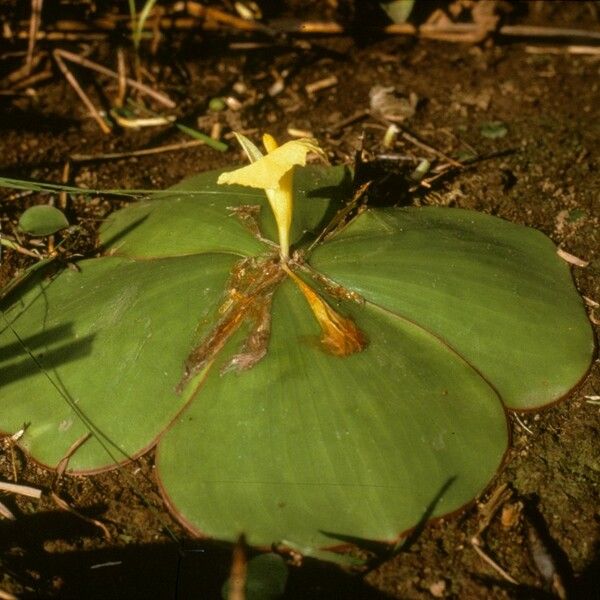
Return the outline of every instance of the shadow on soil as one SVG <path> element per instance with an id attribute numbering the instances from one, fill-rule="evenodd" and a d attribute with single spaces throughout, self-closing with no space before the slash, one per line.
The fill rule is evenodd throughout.
<path id="1" fill-rule="evenodd" d="M 228 576 L 231 559 L 231 546 L 206 542 L 163 543 L 109 547 L 104 549 L 72 550 L 71 542 L 86 536 L 98 536 L 98 529 L 70 514 L 52 511 L 28 516 L 22 515 L 15 521 L 0 521 L 0 571 L 7 575 L 21 590 L 18 595 L 21 600 L 50 598 L 100 600 L 148 600 L 181 600 L 189 598 L 220 599 L 221 588 Z M 338 598 L 374 600 L 386 600 L 390 597 L 375 590 L 362 581 L 359 576 L 346 572 L 334 565 L 309 560 L 300 568 L 291 568 L 285 598 L 290 599 L 324 599 Z"/>

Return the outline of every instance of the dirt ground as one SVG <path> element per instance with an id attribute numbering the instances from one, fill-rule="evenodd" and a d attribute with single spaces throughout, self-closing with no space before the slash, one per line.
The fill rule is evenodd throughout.
<path id="1" fill-rule="evenodd" d="M 337 163 L 352 163 L 362 147 L 369 177 L 376 179 L 377 202 L 453 206 L 474 209 L 537 228 L 570 253 L 589 263 L 572 271 L 581 295 L 600 303 L 600 101 L 600 54 L 566 54 L 564 42 L 553 40 L 549 51 L 533 50 L 531 40 L 503 39 L 477 46 L 378 34 L 303 39 L 311 44 L 272 43 L 252 49 L 231 48 L 232 36 L 212 34 L 201 39 L 166 38 L 155 56 L 141 55 L 157 86 L 177 100 L 176 114 L 181 122 L 208 132 L 214 122 L 252 137 L 266 130 L 286 140 L 289 128 L 311 131 Z M 513 442 L 506 462 L 482 501 L 505 483 L 513 493 L 484 535 L 486 551 L 517 583 L 512 583 L 479 557 L 470 541 L 483 519 L 477 505 L 426 526 L 407 549 L 362 575 L 311 560 L 291 569 L 286 598 L 559 598 L 550 581 L 557 574 L 569 598 L 600 598 L 600 405 L 600 366 L 596 359 L 587 378 L 568 398 L 533 414 L 511 415 Z M 89 477 L 64 477 L 58 485 L 59 495 L 80 513 L 103 521 L 112 536 L 108 540 L 97 526 L 58 508 L 46 492 L 39 501 L 8 495 L 1 499 L 18 518 L 0 521 L 0 589 L 23 598 L 217 598 L 229 571 L 231 547 L 213 542 L 193 540 L 165 509 L 153 477 L 152 452 L 128 468 Z M 65 161 L 72 155 L 123 152 L 190 140 L 174 127 L 123 128 L 105 136 L 59 73 L 23 94 L 0 96 L 0 175 L 60 182 Z M 91 188 L 164 188 L 189 175 L 242 160 L 234 144 L 224 155 L 202 145 L 149 156 L 71 162 L 70 183 Z M 595 3 L 551 3 L 535 8 L 517 4 L 515 22 L 600 30 Z M 69 251 L 93 256 L 97 224 L 123 202 L 101 197 L 75 199 L 66 209 L 70 222 L 82 224 L 84 233 L 69 242 Z M 366 114 L 374 87 L 392 88 L 404 129 L 426 144 L 419 146 L 401 135 L 392 151 L 381 146 L 387 124 Z M 19 481 L 50 491 L 54 476 L 6 445 L 0 459 L 0 479 L 11 480 L 16 467 Z M 438 165 L 447 164 L 446 156 L 462 159 L 487 156 L 411 192 L 405 178 L 408 165 L 425 156 Z M 25 207 L 44 198 L 3 190 L 0 202 L 1 230 L 7 232 Z M 109 103 L 116 93 L 116 83 L 72 67 L 99 107 Z M 4 250 L 0 272 L 4 284 L 29 259 Z M 93 43 L 91 57 L 104 64 L 115 65 L 115 44 Z M 6 56 L 25 45 L 4 43 L 0 75 L 17 67 L 23 56 Z M 242 106 L 211 113 L 207 106 L 212 97 L 235 97 Z M 308 94 L 305 86 L 335 76 L 335 84 Z M 42 49 L 60 47 L 81 52 L 79 43 L 43 43 Z M 332 3 L 317 16 L 332 17 Z M 314 2 L 302 14 L 311 16 Z"/>

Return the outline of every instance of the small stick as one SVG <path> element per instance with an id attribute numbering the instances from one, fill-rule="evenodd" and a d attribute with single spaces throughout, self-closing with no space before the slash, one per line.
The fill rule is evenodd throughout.
<path id="1" fill-rule="evenodd" d="M 89 98 L 85 93 L 75 78 L 62 59 L 58 50 L 54 50 L 53 55 L 61 71 L 69 83 L 73 88 L 98 124 L 103 133 L 107 134 L 111 133 L 111 129 L 102 118 L 98 112 L 98 111 Z"/>
<path id="2" fill-rule="evenodd" d="M 0 246 L 4 246 L 16 251 L 21 254 L 40 260 L 42 258 L 38 252 L 29 250 L 21 245 L 9 239 L 5 236 L 0 238 Z"/>
<path id="3" fill-rule="evenodd" d="M 10 73 L 5 77 L 6 81 L 10 83 L 16 83 L 29 75 L 31 69 L 36 68 L 40 64 L 41 60 L 47 56 L 47 52 L 39 51 L 36 55 L 32 57 L 31 63 L 29 64 L 22 65 Z M 8 56 L 6 53 L 4 56 Z"/>
<path id="4" fill-rule="evenodd" d="M 450 157 L 444 153 L 421 141 L 412 135 L 405 131 L 402 132 L 402 137 L 414 145 L 422 149 L 443 159 L 453 166 L 459 168 L 463 167 L 462 163 Z"/>
<path id="5" fill-rule="evenodd" d="M 569 45 L 563 47 L 533 46 L 526 46 L 525 51 L 530 54 L 563 54 L 586 55 L 600 55 L 600 46 Z"/>
<path id="6" fill-rule="evenodd" d="M 0 503 L 0 515 L 9 520 L 14 520 L 16 519 L 14 515 L 6 505 L 1 502 Z"/>
<path id="7" fill-rule="evenodd" d="M 224 24 L 250 32 L 263 32 L 272 36 L 278 34 L 305 35 L 348 35 L 352 31 L 337 22 L 272 22 L 270 27 L 256 22 L 247 21 L 207 7 L 203 7 L 202 16 L 192 17 L 177 17 L 165 16 L 160 19 L 161 29 L 187 29 L 212 31 L 221 30 Z M 383 28 L 371 28 L 370 31 L 391 35 L 419 36 L 430 39 L 438 39 L 447 41 L 473 43 L 478 41 L 494 31 L 475 23 L 454 23 L 439 25 L 426 24 L 418 28 L 409 23 L 390 24 Z M 106 39 L 106 32 L 112 31 L 118 26 L 115 22 L 104 19 L 99 19 L 88 26 L 79 22 L 60 20 L 54 23 L 54 31 L 37 31 L 35 39 L 59 40 Z M 519 25 L 504 25 L 495 31 L 502 36 L 513 38 L 541 38 L 577 39 L 583 42 L 593 43 L 600 40 L 600 32 L 587 30 Z M 28 39 L 30 34 L 26 31 L 9 32 L 0 30 L 0 37 L 6 38 Z M 186 2 L 190 14 L 192 5 L 201 6 L 197 3 Z"/>
<path id="8" fill-rule="evenodd" d="M 79 33 L 73 32 L 51 31 L 47 32 L 38 32 L 36 36 L 36 40 L 61 41 L 102 41 L 107 39 L 107 33 L 93 32 L 88 33 L 86 32 Z M 15 37 L 18 39 L 25 39 L 29 36 L 24 32 L 17 32 Z M 0 37 L 12 39 L 13 36 L 2 35 L 0 32 Z"/>
<path id="9" fill-rule="evenodd" d="M 479 556 L 505 579 L 514 585 L 518 585 L 517 581 L 484 551 L 481 536 L 489 526 L 494 516 L 503 504 L 511 497 L 512 493 L 506 484 L 502 484 L 494 491 L 486 503 L 478 507 L 483 518 L 480 523 L 477 533 L 471 538 L 470 542 L 473 548 Z"/>
<path id="10" fill-rule="evenodd" d="M 63 476 L 67 468 L 70 459 L 75 452 L 88 440 L 92 437 L 92 433 L 88 432 L 73 443 L 59 462 L 56 468 L 56 475 L 50 495 L 55 504 L 61 509 L 72 514 L 89 523 L 101 529 L 106 539 L 110 540 L 112 536 L 105 524 L 96 519 L 91 518 L 84 515 L 69 505 L 66 501 L 61 498 L 55 490 L 58 483 Z"/>
<path id="11" fill-rule="evenodd" d="M 61 509 L 72 514 L 89 523 L 99 528 L 103 532 L 105 539 L 109 540 L 112 539 L 110 532 L 104 523 L 96 519 L 91 518 L 84 515 L 72 507 L 55 492 L 51 490 L 50 496 L 57 506 Z"/>
<path id="12" fill-rule="evenodd" d="M 481 548 L 479 539 L 473 538 L 471 541 L 472 546 L 476 552 L 482 559 L 502 576 L 506 580 L 514 585 L 518 585 L 518 581 L 516 580 L 506 571 L 497 563 Z"/>
<path id="13" fill-rule="evenodd" d="M 81 56 L 62 49 L 56 49 L 53 54 L 58 54 L 65 59 L 110 77 L 118 79 L 119 75 L 114 71 Z M 169 108 L 174 108 L 176 105 L 174 101 L 164 94 L 156 91 L 148 86 L 130 78 L 125 78 L 128 85 L 153 98 Z"/>
<path id="14" fill-rule="evenodd" d="M 126 70 L 126 66 L 125 62 L 124 55 L 122 48 L 118 48 L 117 53 L 117 61 L 118 83 L 118 88 L 117 95 L 115 101 L 116 106 L 120 107 L 123 106 L 126 94 L 127 83 Z"/>
<path id="15" fill-rule="evenodd" d="M 31 0 L 31 14 L 29 32 L 28 46 L 26 58 L 26 71 L 29 75 L 33 66 L 33 57 L 39 26 L 41 22 L 41 15 L 43 3 L 43 0 Z"/>
<path id="16" fill-rule="evenodd" d="M 204 6 L 204 5 L 194 1 L 186 1 L 185 6 L 187 11 L 190 15 L 208 20 L 212 20 L 218 24 L 223 24 L 245 31 L 258 31 L 273 35 L 273 30 L 261 23 L 254 21 L 250 21 L 230 14 L 216 8 Z"/>
<path id="17" fill-rule="evenodd" d="M 153 127 L 172 124 L 175 120 L 175 116 L 159 116 L 151 117 L 129 118 L 123 117 L 116 110 L 111 110 L 110 114 L 119 125 L 124 128 L 130 128 L 134 129 L 148 127 Z"/>
<path id="18" fill-rule="evenodd" d="M 515 417 L 515 418 L 519 424 L 524 430 L 530 434 L 533 434 L 533 431 L 525 425 L 525 424 L 522 420 L 517 413 L 513 413 Z"/>
<path id="19" fill-rule="evenodd" d="M 38 499 L 41 497 L 42 492 L 40 489 L 29 486 L 14 483 L 6 482 L 0 482 L 0 491 L 18 494 L 28 497 Z"/>
<path id="20" fill-rule="evenodd" d="M 506 36 L 517 37 L 557 38 L 577 38 L 596 41 L 600 40 L 600 32 L 587 30 L 552 27 L 522 25 L 504 25 L 499 29 L 499 33 Z"/>
<path id="21" fill-rule="evenodd" d="M 341 130 L 357 121 L 361 120 L 365 118 L 370 115 L 370 110 L 364 109 L 342 120 L 327 128 L 328 132 L 335 132 Z"/>
<path id="22" fill-rule="evenodd" d="M 70 174 L 70 161 L 66 160 L 64 164 L 63 169 L 61 180 L 62 184 L 66 184 L 69 182 Z M 63 190 L 59 192 L 58 200 L 59 206 L 63 210 L 67 209 L 68 199 L 67 192 Z"/>
<path id="23" fill-rule="evenodd" d="M 246 596 L 247 564 L 247 558 L 245 544 L 245 539 L 244 534 L 240 535 L 233 548 L 232 563 L 230 574 L 228 600 L 245 600 Z"/>
<path id="24" fill-rule="evenodd" d="M 338 78 L 334 75 L 321 80 L 310 83 L 305 86 L 305 90 L 307 94 L 311 95 L 318 91 L 332 87 L 336 86 L 338 83 Z"/>
<path id="25" fill-rule="evenodd" d="M 567 263 L 572 264 L 581 268 L 585 268 L 589 265 L 589 261 L 580 258 L 566 251 L 559 247 L 558 247 L 556 251 L 559 257 L 566 261 Z"/>
<path id="26" fill-rule="evenodd" d="M 69 448 L 66 453 L 61 459 L 56 467 L 56 471 L 57 475 L 54 484 L 55 485 L 60 479 L 64 474 L 68 465 L 69 460 L 73 455 L 85 442 L 89 440 L 93 433 L 89 432 L 82 436 L 73 443 Z"/>
<path id="27" fill-rule="evenodd" d="M 46 69 L 23 79 L 12 86 L 12 91 L 18 91 L 23 89 L 28 88 L 42 81 L 52 78 L 53 76 L 51 69 Z"/>
<path id="28" fill-rule="evenodd" d="M 119 152 L 94 155 L 76 154 L 71 155 L 70 159 L 75 162 L 87 162 L 119 159 L 139 156 L 143 156 L 186 149 L 206 144 L 203 140 L 193 140 L 187 142 L 165 145 L 152 148 L 136 150 L 127 152 Z"/>

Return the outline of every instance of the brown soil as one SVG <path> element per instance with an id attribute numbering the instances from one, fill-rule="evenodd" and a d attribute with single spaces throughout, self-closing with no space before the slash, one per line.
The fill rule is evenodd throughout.
<path id="1" fill-rule="evenodd" d="M 198 44 L 176 38 L 165 41 L 159 56 L 142 58 L 162 88 L 179 101 L 176 111 L 182 122 L 195 126 L 198 116 L 205 131 L 213 120 L 251 135 L 267 130 L 284 140 L 288 127 L 311 130 L 337 162 L 353 162 L 365 131 L 364 147 L 371 162 L 369 176 L 388 175 L 378 189 L 379 200 L 472 208 L 540 229 L 567 251 L 590 262 L 587 267 L 573 269 L 577 286 L 583 296 L 600 301 L 600 164 L 597 153 L 600 132 L 598 55 L 538 54 L 528 52 L 525 42 L 472 46 L 375 35 L 367 39 L 344 37 L 313 40 L 309 49 L 280 44 L 263 49 L 231 50 L 228 37 L 211 37 Z M 600 395 L 600 366 L 596 360 L 587 378 L 568 398 L 543 411 L 511 418 L 513 442 L 506 464 L 489 489 L 508 483 L 514 494 L 485 535 L 487 551 L 519 584 L 511 584 L 477 555 L 470 542 L 482 519 L 476 506 L 426 526 L 410 547 L 363 576 L 311 560 L 291 569 L 287 598 L 556 598 L 535 560 L 542 553 L 551 556 L 570 598 L 600 598 L 599 459 L 600 407 L 586 396 Z M 231 548 L 217 543 L 192 541 L 164 508 L 153 477 L 152 453 L 130 467 L 91 477 L 64 477 L 57 487 L 61 497 L 80 512 L 103 521 L 112 535 L 107 541 L 98 527 L 59 509 L 45 493 L 40 501 L 2 497 L 18 519 L 0 521 L 0 588 L 26 598 L 218 598 L 229 569 Z M 58 74 L 30 95 L 0 97 L 0 171 L 3 175 L 59 182 L 68 155 L 130 150 L 187 140 L 176 128 L 121 130 L 104 136 L 64 80 Z M 495 155 L 437 181 L 428 189 L 406 192 L 404 163 L 377 160 L 385 127 L 375 119 L 360 120 L 340 129 L 335 127 L 346 118 L 369 107 L 369 91 L 375 86 L 393 86 L 399 95 L 417 94 L 416 113 L 404 124 L 421 139 L 449 156 Z M 153 156 L 72 164 L 71 181 L 76 185 L 97 188 L 164 188 L 195 172 L 225 166 L 240 158 L 236 149 L 224 154 L 203 146 Z M 83 232 L 66 245 L 70 252 L 94 253 L 94 231 L 99 221 L 122 202 L 100 197 L 75 200 L 67 211 L 71 222 L 82 224 Z M 521 22 L 600 29 L 589 3 L 550 3 L 530 14 L 521 6 L 516 13 Z M 55 477 L 15 450 L 0 455 L 0 478 L 10 480 L 15 466 L 20 481 L 49 491 Z M 7 232 L 26 206 L 46 198 L 3 193 L 0 214 L 2 230 Z M 114 83 L 99 78 L 95 83 L 78 69 L 83 85 L 98 103 L 114 97 Z M 211 113 L 206 108 L 211 97 L 236 94 L 244 104 L 243 110 Z M 4 284 L 27 259 L 4 250 L 1 272 Z M 500 120 L 508 128 L 505 137 L 490 139 L 481 135 L 482 124 Z M 393 152 L 408 156 L 436 158 L 402 139 Z M 338 85 L 307 95 L 304 85 L 335 75 Z M 114 46 L 99 44 L 92 58 L 114 65 Z M 282 93 L 270 97 L 268 89 L 287 71 Z M 5 57 L 2 69 L 16 68 L 20 59 Z M 232 91 L 242 81 L 246 91 Z"/>

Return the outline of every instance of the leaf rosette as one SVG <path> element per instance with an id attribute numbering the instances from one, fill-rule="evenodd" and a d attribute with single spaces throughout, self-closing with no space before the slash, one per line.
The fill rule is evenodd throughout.
<path id="1" fill-rule="evenodd" d="M 367 209 L 323 237 L 320 233 L 344 207 L 350 194 L 350 172 L 343 167 L 303 166 L 312 142 L 306 141 L 293 160 L 269 141 L 265 157 L 248 140 L 241 140 L 255 171 L 274 174 L 273 156 L 288 165 L 267 192 L 238 185 L 218 185 L 216 180 L 244 183 L 238 176 L 209 172 L 187 180 L 163 194 L 115 212 L 100 232 L 105 256 L 79 262 L 79 273 L 69 270 L 32 279 L 6 309 L 0 340 L 0 427 L 9 433 L 29 424 L 21 445 L 39 462 L 54 468 L 72 445 L 90 431 L 94 434 L 69 460 L 72 472 L 87 473 L 113 468 L 155 446 L 157 474 L 167 504 L 192 532 L 231 541 L 242 531 L 255 546 L 284 542 L 311 552 L 353 537 L 393 541 L 431 509 L 436 516 L 454 511 L 480 494 L 498 469 L 509 443 L 506 409 L 532 410 L 565 396 L 586 374 L 595 346 L 583 304 L 552 242 L 540 232 L 472 211 L 441 208 Z"/>

